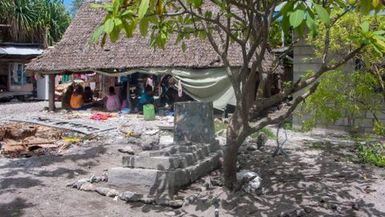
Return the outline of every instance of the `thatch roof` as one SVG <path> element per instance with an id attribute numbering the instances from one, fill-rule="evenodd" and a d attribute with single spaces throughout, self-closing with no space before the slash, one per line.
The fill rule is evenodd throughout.
<path id="1" fill-rule="evenodd" d="M 118 42 L 114 44 L 108 42 L 103 49 L 97 44 L 90 42 L 91 36 L 103 19 L 105 14 L 102 10 L 90 8 L 88 3 L 84 3 L 80 9 L 64 35 L 62 40 L 52 49 L 48 49 L 45 53 L 31 62 L 27 68 L 29 72 L 50 73 L 62 73 L 66 71 L 75 72 L 98 70 L 105 71 L 111 71 L 115 69 L 124 70 L 143 68 L 202 68 L 219 67 L 223 66 L 217 54 L 213 49 L 208 41 L 197 38 L 192 38 L 186 41 L 187 48 L 184 53 L 180 44 L 175 45 L 171 40 L 164 50 L 160 49 L 155 50 L 149 47 L 149 38 L 144 38 L 137 34 L 132 38 L 121 37 Z M 241 50 L 234 46 L 229 50 L 229 59 L 231 66 L 242 66 L 242 59 Z M 270 67 L 272 57 L 269 53 L 264 65 Z"/>

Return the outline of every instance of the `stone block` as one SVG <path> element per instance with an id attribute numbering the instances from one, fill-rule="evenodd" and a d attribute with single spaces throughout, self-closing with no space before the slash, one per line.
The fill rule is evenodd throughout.
<path id="1" fill-rule="evenodd" d="M 174 137 L 175 144 L 186 142 L 207 143 L 212 142 L 215 138 L 215 134 L 213 114 L 213 106 L 212 102 L 184 102 L 180 103 L 175 103 Z"/>
<path id="2" fill-rule="evenodd" d="M 166 170 L 175 169 L 180 167 L 180 159 L 176 157 L 159 156 L 155 157 L 137 156 L 124 156 L 123 159 L 123 166 L 125 167 L 144 168 L 151 169 Z"/>
<path id="3" fill-rule="evenodd" d="M 203 176 L 207 174 L 211 171 L 210 159 L 207 159 L 200 162 L 196 165 L 189 168 L 191 178 L 191 182 L 193 182 Z"/>
<path id="4" fill-rule="evenodd" d="M 112 185 L 119 186 L 123 187 L 133 185 L 139 185 L 148 187 L 152 187 L 159 184 L 160 182 L 164 182 L 165 173 L 167 173 L 165 171 L 161 171 L 152 169 L 145 169 L 129 168 L 117 167 L 109 170 L 109 176 L 108 183 Z"/>

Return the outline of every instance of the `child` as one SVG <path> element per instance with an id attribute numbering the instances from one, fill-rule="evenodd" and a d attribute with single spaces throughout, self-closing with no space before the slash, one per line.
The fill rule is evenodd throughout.
<path id="1" fill-rule="evenodd" d="M 109 92 L 107 96 L 106 95 L 105 103 L 105 107 L 107 111 L 111 112 L 115 111 L 119 111 L 121 107 L 119 96 L 115 93 L 115 89 L 112 85 L 110 88 L 109 86 Z"/>

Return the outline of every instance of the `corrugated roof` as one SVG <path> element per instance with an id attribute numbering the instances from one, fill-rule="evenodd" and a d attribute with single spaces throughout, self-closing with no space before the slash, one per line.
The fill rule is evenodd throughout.
<path id="1" fill-rule="evenodd" d="M 43 49 L 26 47 L 5 46 L 1 46 L 3 47 L 0 47 L 0 55 L 15 55 L 20 56 L 27 55 L 31 56 L 32 55 L 40 55 L 43 53 Z"/>

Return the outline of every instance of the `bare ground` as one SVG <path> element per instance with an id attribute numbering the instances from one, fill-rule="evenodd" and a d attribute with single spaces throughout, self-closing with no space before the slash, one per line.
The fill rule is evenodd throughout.
<path id="1" fill-rule="evenodd" d="M 249 194 L 241 192 L 230 194 L 218 186 L 208 189 L 202 187 L 206 177 L 179 193 L 187 199 L 185 205 L 180 209 L 174 210 L 170 208 L 136 203 L 129 204 L 93 193 L 84 192 L 65 187 L 69 182 L 96 174 L 101 174 L 109 168 L 116 166 L 120 166 L 122 154 L 117 151 L 122 145 L 102 136 L 97 140 L 84 143 L 79 146 L 73 146 L 61 155 L 46 155 L 23 158 L 12 159 L 0 157 L 0 217 L 30 216 L 45 217 L 57 216 L 62 217 L 77 216 L 120 216 L 214 216 L 214 205 L 217 197 L 219 202 L 219 216 L 385 216 L 385 170 L 363 165 L 359 163 L 354 154 L 355 146 L 347 136 L 331 135 L 329 130 L 325 132 L 317 131 L 312 134 L 289 132 L 289 139 L 284 149 L 288 152 L 288 157 L 280 156 L 272 159 L 271 154 L 274 148 L 274 141 L 269 141 L 263 151 L 243 151 L 240 155 L 240 165 L 242 169 L 249 169 L 262 175 L 262 191 L 257 194 Z M 31 107 L 30 111 L 35 114 L 48 115 L 39 112 L 45 104 L 41 103 L 25 104 L 0 105 L 0 119 L 13 115 L 22 115 L 22 113 L 12 113 L 12 105 L 17 107 L 15 111 L 26 106 Z M 209 178 L 218 179 L 219 170 Z M 8 110 L 3 114 L 3 108 Z"/>

